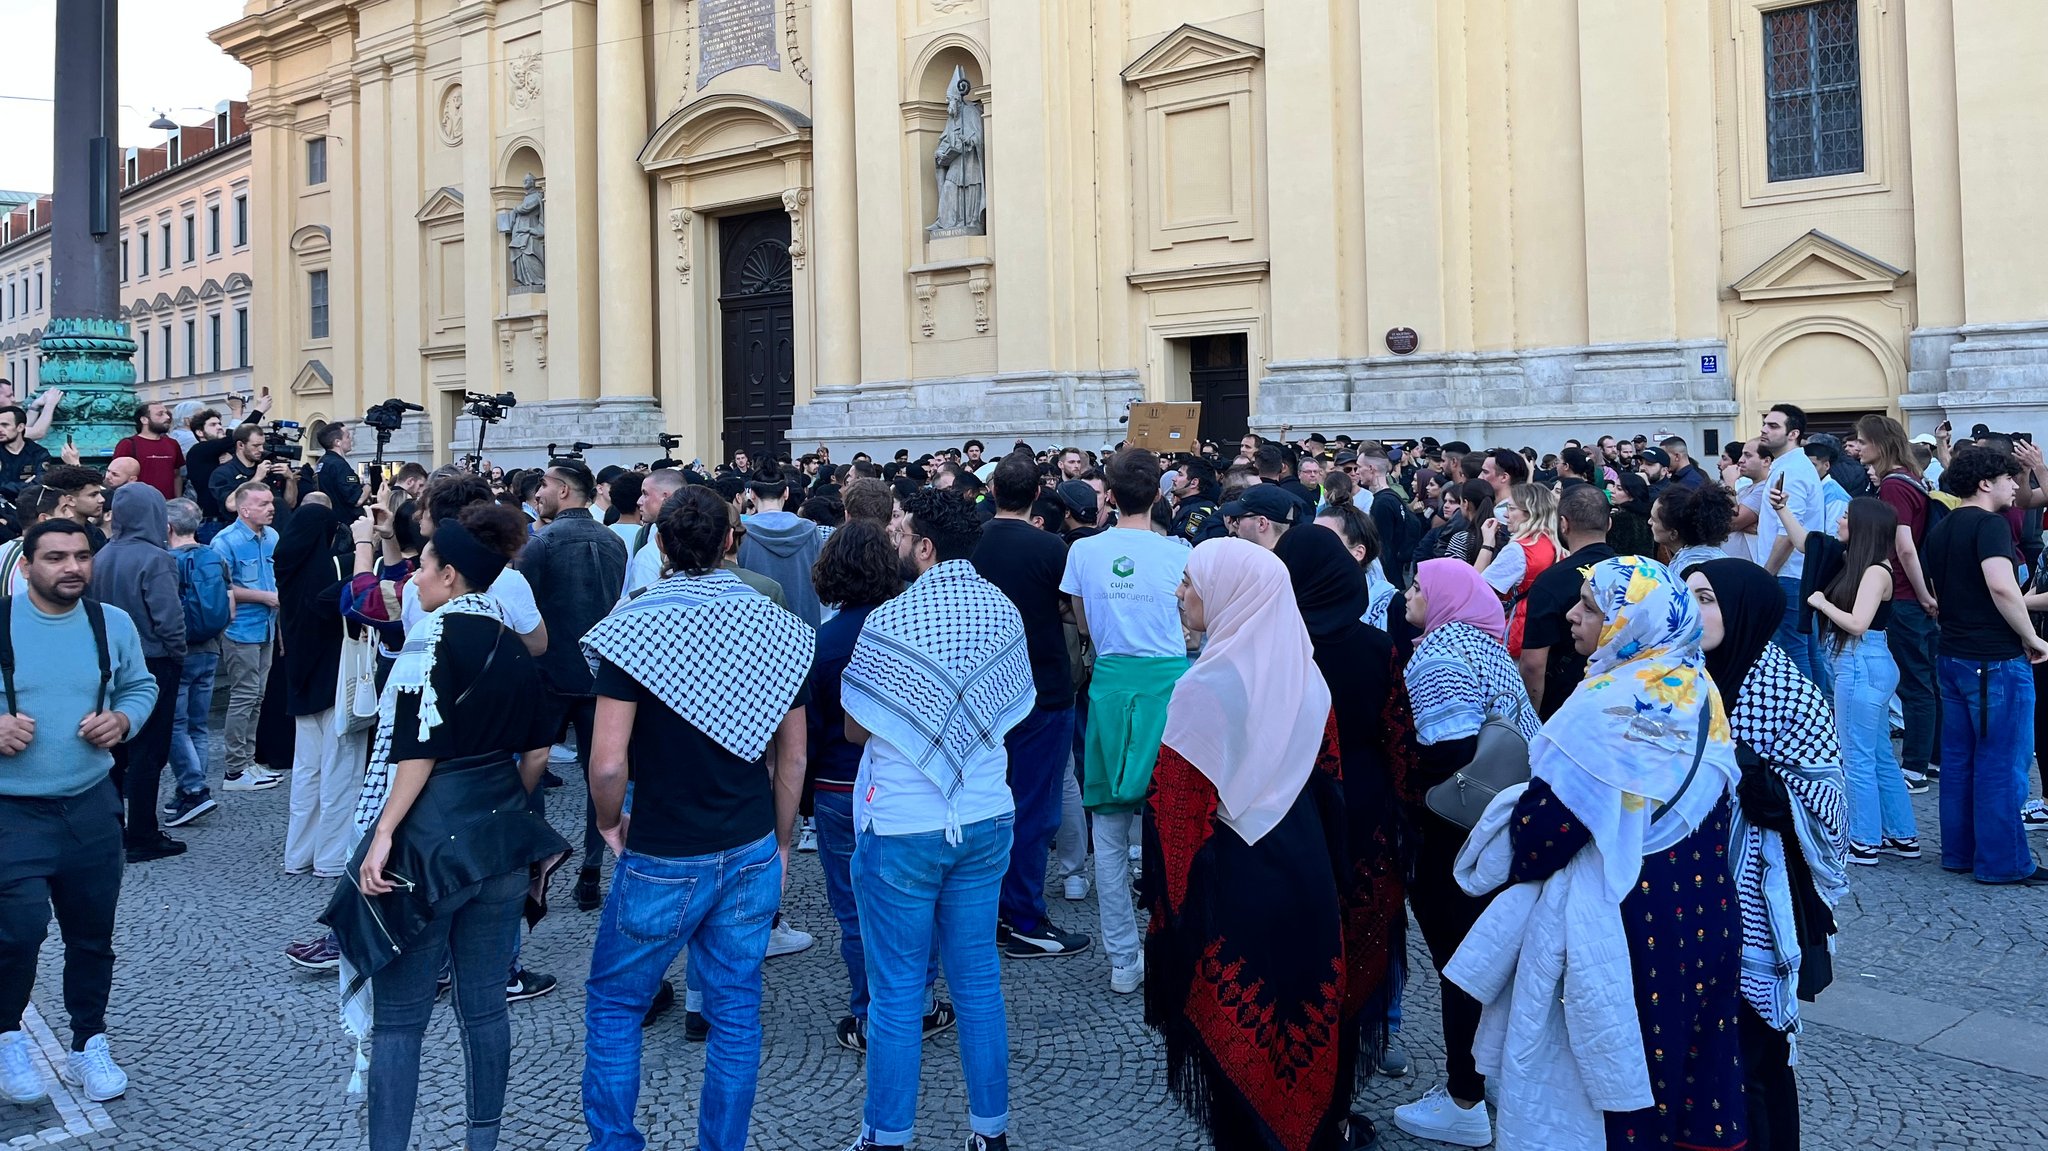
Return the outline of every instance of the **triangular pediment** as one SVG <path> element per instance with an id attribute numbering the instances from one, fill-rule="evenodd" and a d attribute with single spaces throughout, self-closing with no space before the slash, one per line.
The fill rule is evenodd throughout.
<path id="1" fill-rule="evenodd" d="M 1886 293 L 1894 289 L 1907 272 L 1849 246 L 1817 230 L 1807 232 L 1731 287 L 1744 302 L 1827 296 Z"/>
<path id="2" fill-rule="evenodd" d="M 460 190 L 451 186 L 443 186 L 432 193 L 416 214 L 416 221 L 423 222 L 451 217 L 458 217 L 463 214 L 464 198 Z"/>
<path id="3" fill-rule="evenodd" d="M 333 390 L 333 383 L 331 374 L 321 361 L 315 359 L 306 361 L 290 384 L 292 394 L 300 396 L 331 394 Z"/>
<path id="4" fill-rule="evenodd" d="M 1263 55 L 1263 48 L 1189 24 L 1185 24 L 1169 34 L 1124 70 L 1123 80 L 1143 87 L 1189 79 L 1199 75 L 1250 69 Z"/>

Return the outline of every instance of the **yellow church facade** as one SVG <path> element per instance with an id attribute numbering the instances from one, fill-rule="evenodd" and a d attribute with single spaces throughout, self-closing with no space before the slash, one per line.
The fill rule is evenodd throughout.
<path id="1" fill-rule="evenodd" d="M 254 213 L 269 291 L 255 300 L 255 361 L 300 419 L 351 417 L 388 396 L 422 404 L 393 451 L 446 458 L 475 439 L 462 394 L 515 392 L 519 401 L 484 449 L 504 462 L 583 439 L 599 461 L 649 457 L 660 432 L 680 436 L 679 458 L 723 456 L 740 447 L 914 448 L 961 442 L 1106 445 L 1133 400 L 1200 400 L 1208 437 L 1292 428 L 1388 437 L 1427 433 L 1550 450 L 1566 435 L 1676 431 L 1701 445 L 1751 433 L 1768 403 L 1791 399 L 1832 425 L 1877 410 L 1925 431 L 1944 418 L 2026 430 L 2048 415 L 2048 218 L 2036 201 L 2048 178 L 2048 6 L 2029 0 L 809 0 L 251 0 L 246 16 L 214 37 L 253 71 Z"/>

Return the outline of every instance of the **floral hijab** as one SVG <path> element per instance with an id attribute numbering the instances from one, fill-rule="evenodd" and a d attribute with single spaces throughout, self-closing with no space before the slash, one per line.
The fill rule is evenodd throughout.
<path id="1" fill-rule="evenodd" d="M 1618 901 L 1633 887 L 1643 855 L 1669 848 L 1699 828 L 1740 775 L 1723 700 L 1705 670 L 1699 612 L 1687 590 L 1654 560 L 1629 555 L 1600 562 L 1587 577 L 1592 596 L 1605 618 L 1598 647 L 1588 661 L 1588 679 L 1544 726 L 1531 748 L 1532 768 L 1589 827 L 1605 859 L 1608 893 Z"/>

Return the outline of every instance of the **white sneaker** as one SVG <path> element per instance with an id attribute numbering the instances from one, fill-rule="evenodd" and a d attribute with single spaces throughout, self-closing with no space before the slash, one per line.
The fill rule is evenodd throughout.
<path id="1" fill-rule="evenodd" d="M 257 778 L 275 781 L 282 781 L 285 777 L 285 773 L 262 764 L 253 764 L 250 770 Z"/>
<path id="2" fill-rule="evenodd" d="M 2048 829 L 2048 801 L 2035 799 L 2024 806 L 2021 813 L 2023 825 L 2030 830 L 2039 830 Z"/>
<path id="3" fill-rule="evenodd" d="M 1133 966 L 1113 966 L 1111 976 L 1111 989 L 1115 994 L 1131 994 L 1138 990 L 1144 979 L 1144 967 L 1142 959 Z"/>
<path id="4" fill-rule="evenodd" d="M 1088 878 L 1084 874 L 1077 873 L 1067 876 L 1063 882 L 1063 897 L 1069 901 L 1080 901 L 1086 898 L 1089 888 Z"/>
<path id="5" fill-rule="evenodd" d="M 110 1101 L 124 1094 L 128 1085 L 128 1076 L 113 1060 L 104 1033 L 88 1039 L 85 1050 L 69 1053 L 66 1067 L 60 1070 L 60 1075 L 66 1083 L 83 1091 L 87 1098 L 95 1102 Z"/>
<path id="6" fill-rule="evenodd" d="M 818 847 L 814 823 L 812 819 L 807 818 L 801 821 L 796 850 L 801 853 L 814 853 L 818 851 Z"/>
<path id="7" fill-rule="evenodd" d="M 1416 1137 L 1473 1148 L 1483 1147 L 1493 1142 L 1493 1131 L 1486 1107 L 1483 1101 L 1468 1109 L 1460 1106 L 1451 1098 L 1443 1085 L 1436 1085 L 1418 1101 L 1395 1108 L 1394 1123 L 1402 1130 Z"/>
<path id="8" fill-rule="evenodd" d="M 572 764 L 577 762 L 577 751 L 571 746 L 564 744 L 554 744 L 549 750 L 549 764 Z"/>
<path id="9" fill-rule="evenodd" d="M 802 952 L 814 945 L 814 935 L 778 922 L 771 929 L 766 957 L 773 958 Z"/>
<path id="10" fill-rule="evenodd" d="M 1142 844 L 1134 842 L 1127 847 L 1127 856 L 1129 860 L 1134 863 L 1140 862 L 1142 858 Z"/>
<path id="11" fill-rule="evenodd" d="M 252 768 L 239 774 L 226 776 L 222 783 L 222 790 L 229 792 L 252 792 L 270 789 L 279 786 L 281 779 L 274 775 L 260 775 L 261 768 Z"/>
<path id="12" fill-rule="evenodd" d="M 31 1042 L 24 1032 L 18 1030 L 0 1035 L 0 1098 L 15 1104 L 33 1104 L 45 1098 L 47 1091 L 40 1072 L 33 1062 Z"/>

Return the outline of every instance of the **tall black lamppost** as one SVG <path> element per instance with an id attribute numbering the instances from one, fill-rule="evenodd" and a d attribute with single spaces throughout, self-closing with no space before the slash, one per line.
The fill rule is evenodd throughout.
<path id="1" fill-rule="evenodd" d="M 52 317 L 40 340 L 41 382 L 65 390 L 58 421 L 85 457 L 110 457 L 117 440 L 132 430 L 136 345 L 119 313 L 118 223 L 120 175 L 114 141 L 117 125 L 117 0 L 62 0 L 56 6 L 54 178 L 51 231 Z"/>

